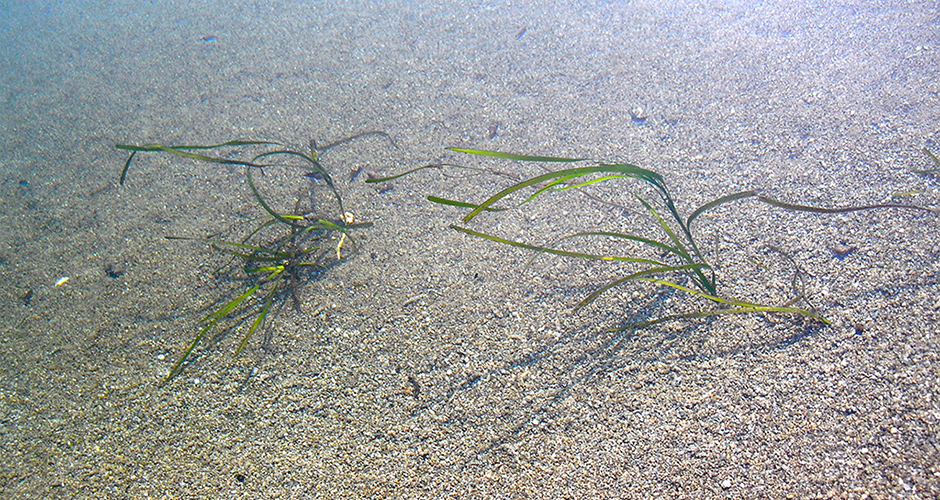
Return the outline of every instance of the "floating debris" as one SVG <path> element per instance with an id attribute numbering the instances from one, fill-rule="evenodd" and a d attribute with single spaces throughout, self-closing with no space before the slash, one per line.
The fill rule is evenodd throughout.
<path id="1" fill-rule="evenodd" d="M 69 281 L 70 277 L 66 276 L 64 277 L 60 277 L 55 283 L 55 287 L 58 287 L 65 284 L 65 283 Z"/>

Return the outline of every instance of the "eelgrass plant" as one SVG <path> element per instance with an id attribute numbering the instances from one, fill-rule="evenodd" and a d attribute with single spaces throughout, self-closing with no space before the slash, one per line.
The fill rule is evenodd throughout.
<path id="1" fill-rule="evenodd" d="M 921 150 L 929 156 L 936 166 L 932 168 L 919 170 L 913 170 L 913 172 L 923 174 L 935 174 L 940 173 L 940 159 L 932 151 L 925 147 Z"/>
<path id="2" fill-rule="evenodd" d="M 349 230 L 370 225 L 353 222 L 351 214 L 345 212 L 341 197 L 330 175 L 319 161 L 318 153 L 352 138 L 348 138 L 319 149 L 312 142 L 309 153 L 287 148 L 276 142 L 236 140 L 214 145 L 187 145 L 169 146 L 161 144 L 128 145 L 120 144 L 115 147 L 130 152 L 120 176 L 120 184 L 124 183 L 132 161 L 139 152 L 162 152 L 207 163 L 244 167 L 247 184 L 252 196 L 265 214 L 243 237 L 231 239 L 218 236 L 206 238 L 166 236 L 167 239 L 195 241 L 206 244 L 213 250 L 231 257 L 217 272 L 235 269 L 240 286 L 221 306 L 202 318 L 200 328 L 171 369 L 164 383 L 178 375 L 191 359 L 196 348 L 207 339 L 207 334 L 227 320 L 237 323 L 250 322 L 235 351 L 236 355 L 243 350 L 254 333 L 262 329 L 279 300 L 289 298 L 299 307 L 298 288 L 303 278 L 311 272 L 328 268 L 348 258 L 355 249 Z M 323 183 L 336 206 L 325 211 L 321 209 L 301 214 L 279 212 L 262 196 L 251 172 L 275 166 L 300 167 L 302 175 Z M 236 159 L 241 153 L 251 155 L 249 160 Z M 265 163 L 276 159 L 289 160 L 283 163 Z M 321 212 L 337 214 L 333 216 L 320 216 Z M 220 337 L 228 331 L 223 329 L 215 335 Z M 234 154 L 221 156 L 219 150 Z M 370 134 L 384 134 L 373 132 L 352 137 Z"/>
<path id="3" fill-rule="evenodd" d="M 549 245 L 532 244 L 474 230 L 462 225 L 450 225 L 453 229 L 475 237 L 536 252 L 573 258 L 635 264 L 639 269 L 602 285 L 578 304 L 577 308 L 585 307 L 609 289 L 631 282 L 643 282 L 676 290 L 704 300 L 710 306 L 696 311 L 669 315 L 612 329 L 621 330 L 642 328 L 669 321 L 748 313 L 778 313 L 799 315 L 828 325 L 828 320 L 809 306 L 802 307 L 797 304 L 808 304 L 794 278 L 794 296 L 784 303 L 771 305 L 724 296 L 719 289 L 716 273 L 697 240 L 692 226 L 701 215 L 721 205 L 751 199 L 780 209 L 821 214 L 834 214 L 881 209 L 908 209 L 934 212 L 936 210 L 911 205 L 881 204 L 840 208 L 825 208 L 787 203 L 764 196 L 757 190 L 744 191 L 717 198 L 695 209 L 687 216 L 681 215 L 663 178 L 659 173 L 627 163 L 610 164 L 593 162 L 583 159 L 536 156 L 461 148 L 446 148 L 455 152 L 525 162 L 585 165 L 548 172 L 517 182 L 494 194 L 478 204 L 429 197 L 429 201 L 473 209 L 462 219 L 466 225 L 484 211 L 494 210 L 496 204 L 524 191 L 529 192 L 518 205 L 522 205 L 546 194 L 624 179 L 631 179 L 652 187 L 653 197 L 634 195 L 637 202 L 648 215 L 652 229 L 660 233 L 659 239 L 636 234 L 606 231 L 586 231 L 562 236 Z M 625 255 L 571 251 L 557 248 L 556 242 L 583 237 L 603 237 L 634 243 L 647 250 Z M 371 180 L 380 182 L 391 178 Z"/>

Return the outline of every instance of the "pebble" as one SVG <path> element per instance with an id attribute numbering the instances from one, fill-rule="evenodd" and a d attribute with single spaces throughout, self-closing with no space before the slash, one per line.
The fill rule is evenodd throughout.
<path id="1" fill-rule="evenodd" d="M 638 106 L 631 109 L 630 112 L 631 120 L 635 123 L 642 124 L 647 120 L 648 116 L 643 107 Z"/>

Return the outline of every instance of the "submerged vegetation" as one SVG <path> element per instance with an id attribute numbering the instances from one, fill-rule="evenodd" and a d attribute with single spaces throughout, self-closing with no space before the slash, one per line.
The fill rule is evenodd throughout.
<path id="1" fill-rule="evenodd" d="M 538 156 L 459 148 L 447 148 L 455 152 L 522 162 L 584 165 L 544 173 L 515 183 L 490 196 L 478 204 L 429 196 L 431 202 L 472 209 L 462 220 L 463 225 L 450 225 L 453 229 L 474 237 L 539 253 L 622 264 L 629 263 L 635 266 L 624 275 L 601 285 L 578 304 L 577 308 L 583 307 L 613 288 L 633 281 L 676 290 L 705 301 L 706 307 L 689 312 L 677 313 L 610 329 L 621 330 L 642 328 L 669 321 L 747 313 L 779 313 L 796 314 L 825 324 L 829 321 L 810 306 L 802 291 L 802 275 L 798 270 L 794 273 L 792 298 L 780 304 L 766 304 L 729 297 L 721 294 L 715 268 L 697 240 L 693 225 L 705 213 L 722 205 L 749 199 L 784 210 L 823 214 L 834 214 L 881 209 L 905 209 L 934 212 L 933 209 L 901 204 L 878 204 L 840 208 L 825 208 L 788 203 L 765 196 L 758 190 L 742 191 L 717 198 L 695 209 L 687 216 L 681 215 L 663 177 L 659 173 L 626 163 L 608 164 L 581 159 Z M 646 190 L 640 189 L 632 196 L 646 214 L 649 226 L 634 233 L 595 230 L 557 236 L 549 245 L 538 245 L 475 230 L 465 226 L 485 211 L 502 210 L 495 207 L 498 203 L 522 197 L 516 206 L 521 206 L 545 195 L 624 179 L 638 181 Z M 593 237 L 633 244 L 634 250 L 624 254 L 565 250 L 558 245 L 563 241 Z M 773 247 L 787 259 L 797 268 L 791 257 Z M 399 177 L 395 176 L 368 181 L 379 182 Z M 598 200 L 608 204 L 615 205 L 611 200 Z M 660 237 L 649 237 L 656 232 Z"/>
<path id="2" fill-rule="evenodd" d="M 332 143 L 319 149 L 312 141 L 308 152 L 289 148 L 277 142 L 236 140 L 212 145 L 176 145 L 150 144 L 136 145 L 118 144 L 118 149 L 130 152 L 120 176 L 120 183 L 124 184 L 132 162 L 138 153 L 161 152 L 206 163 L 244 167 L 245 179 L 252 197 L 263 213 L 241 236 L 234 230 L 227 231 L 231 236 L 214 235 L 206 238 L 166 236 L 169 240 L 185 240 L 205 244 L 212 251 L 228 256 L 228 260 L 213 273 L 217 276 L 226 275 L 238 284 L 222 305 L 201 319 L 198 331 L 170 370 L 163 383 L 177 376 L 192 359 L 197 348 L 211 338 L 215 341 L 221 340 L 229 330 L 239 324 L 248 324 L 235 351 L 236 355 L 243 350 L 254 333 L 264 328 L 273 310 L 289 298 L 297 309 L 300 305 L 298 289 L 304 278 L 317 271 L 326 269 L 348 259 L 357 250 L 351 232 L 368 224 L 354 222 L 351 214 L 345 211 L 342 199 L 329 173 L 320 163 L 318 153 L 365 135 L 386 135 L 380 132 L 368 132 Z M 299 168 L 302 176 L 313 181 L 307 183 L 308 196 L 301 196 L 292 212 L 277 211 L 260 193 L 252 172 L 275 166 Z M 313 204 L 315 188 L 327 193 L 326 202 L 305 207 L 300 200 L 305 199 Z M 232 324 L 231 328 L 222 328 L 223 321 Z M 215 329 L 215 336 L 206 336 Z"/>
<path id="3" fill-rule="evenodd" d="M 936 166 L 932 168 L 919 170 L 913 170 L 913 172 L 923 174 L 933 174 L 940 173 L 940 159 L 932 151 L 925 147 L 922 151 L 929 156 Z"/>
<path id="4" fill-rule="evenodd" d="M 634 282 L 688 295 L 703 305 L 630 324 L 613 327 L 610 331 L 638 329 L 670 321 L 749 313 L 794 314 L 826 325 L 829 321 L 811 306 L 803 290 L 804 273 L 785 251 L 770 246 L 794 268 L 790 299 L 771 305 L 727 296 L 720 288 L 717 269 L 710 261 L 723 257 L 705 252 L 693 226 L 705 213 L 723 205 L 751 200 L 782 210 L 822 214 L 835 214 L 882 209 L 903 209 L 937 213 L 936 209 L 896 203 L 830 208 L 788 203 L 765 196 L 758 190 L 747 190 L 715 198 L 683 216 L 661 173 L 626 163 L 602 163 L 580 158 L 549 157 L 460 148 L 447 148 L 456 153 L 540 165 L 546 172 L 524 179 L 514 174 L 492 169 L 451 164 L 425 165 L 394 176 L 368 179 L 368 183 L 388 182 L 428 168 L 455 168 L 491 173 L 512 180 L 512 184 L 476 203 L 429 195 L 429 202 L 471 210 L 452 228 L 469 236 L 543 254 L 618 264 L 619 277 L 600 284 L 577 304 L 576 309 L 589 305 L 610 289 Z M 213 252 L 229 257 L 214 273 L 237 285 L 222 302 L 201 319 L 199 329 L 168 373 L 164 383 L 179 375 L 201 349 L 206 351 L 241 324 L 244 329 L 234 353 L 241 353 L 253 335 L 264 328 L 273 312 L 288 303 L 300 308 L 298 288 L 307 277 L 347 260 L 357 250 L 351 232 L 371 224 L 355 222 L 347 210 L 330 174 L 322 165 L 318 154 L 363 136 L 376 135 L 396 144 L 383 132 L 366 132 L 319 147 L 312 141 L 308 150 L 293 149 L 276 142 L 240 140 L 208 145 L 118 144 L 116 148 L 129 152 L 119 179 L 123 186 L 134 158 L 143 153 L 163 153 L 204 163 L 243 168 L 248 191 L 262 214 L 242 231 L 235 228 L 207 237 L 165 236 L 170 240 L 183 240 L 204 244 Z M 584 187 L 625 181 L 633 192 L 631 197 L 644 215 L 640 226 L 626 232 L 597 229 L 561 235 L 546 235 L 552 242 L 535 244 L 470 228 L 469 224 L 484 212 L 503 212 L 513 200 L 516 208 L 548 195 L 577 189 L 595 201 L 628 210 L 618 199 L 606 199 L 583 191 Z M 253 173 L 276 167 L 298 168 L 307 188 L 291 211 L 277 210 L 260 192 Z M 570 245 L 589 240 L 607 242 L 604 251 L 572 250 Z M 572 166 L 554 171 L 544 164 Z M 925 150 L 939 166 L 937 157 Z M 766 270 L 762 262 L 752 262 Z"/>

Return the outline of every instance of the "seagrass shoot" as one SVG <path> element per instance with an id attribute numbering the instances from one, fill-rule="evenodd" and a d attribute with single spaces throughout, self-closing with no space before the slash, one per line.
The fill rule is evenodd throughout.
<path id="1" fill-rule="evenodd" d="M 472 237 L 542 254 L 606 262 L 617 265 L 619 271 L 629 265 L 629 270 L 619 277 L 600 284 L 577 304 L 576 309 L 583 308 L 611 289 L 630 283 L 639 283 L 686 295 L 705 306 L 608 328 L 612 331 L 644 328 L 671 321 L 751 313 L 795 315 L 826 325 L 830 322 L 811 306 L 803 290 L 805 276 L 790 256 L 778 248 L 772 248 L 793 265 L 792 297 L 782 303 L 770 304 L 727 296 L 721 292 L 716 268 L 697 239 L 694 224 L 701 216 L 720 206 L 751 200 L 782 210 L 824 215 L 876 210 L 900 210 L 936 213 L 934 208 L 892 203 L 830 208 L 784 202 L 764 195 L 760 190 L 747 190 L 718 197 L 694 209 L 687 215 L 681 214 L 662 174 L 628 163 L 604 163 L 581 158 L 552 157 L 453 147 L 447 149 L 457 153 L 507 161 L 539 164 L 545 172 L 522 180 L 518 177 L 508 186 L 476 202 L 429 196 L 428 201 L 470 210 L 459 224 L 451 224 L 451 228 Z M 582 191 L 589 186 L 630 181 L 641 184 L 626 187 L 636 191 L 630 196 L 645 216 L 646 227 L 634 232 L 611 231 L 602 229 L 543 236 L 552 243 L 539 244 L 474 229 L 468 225 L 483 213 L 519 209 L 536 199 L 572 190 L 578 190 L 607 205 L 623 207 L 612 200 L 602 199 Z M 602 238 L 631 243 L 629 253 L 611 253 L 571 250 L 570 241 L 583 241 L 592 238 Z M 427 165 L 398 175 L 366 181 L 382 182 L 438 165 Z M 449 165 L 453 167 L 492 172 L 506 178 L 505 170 Z M 564 165 L 570 167 L 553 170 L 544 165 Z"/>
<path id="2" fill-rule="evenodd" d="M 353 231 L 372 225 L 355 221 L 353 215 L 345 209 L 342 198 L 333 178 L 321 162 L 320 153 L 366 135 L 388 136 L 381 132 L 368 132 L 339 140 L 320 148 L 312 140 L 308 150 L 288 147 L 273 141 L 235 140 L 210 145 L 118 144 L 116 148 L 130 152 L 120 175 L 120 184 L 125 184 L 132 163 L 139 154 L 162 153 L 204 164 L 242 168 L 247 189 L 246 193 L 257 206 L 259 216 L 245 223 L 205 237 L 166 235 L 167 240 L 188 241 L 205 245 L 212 255 L 222 255 L 223 261 L 211 275 L 231 288 L 226 298 L 199 321 L 199 327 L 163 380 L 164 384 L 180 374 L 200 352 L 207 352 L 239 325 L 246 325 L 234 351 L 236 355 L 243 351 L 254 334 L 264 329 L 273 313 L 289 301 L 298 310 L 301 304 L 299 289 L 304 281 L 352 257 L 358 249 Z M 297 169 L 297 179 L 307 192 L 300 195 L 291 210 L 280 209 L 263 195 L 256 174 L 272 168 Z"/>

